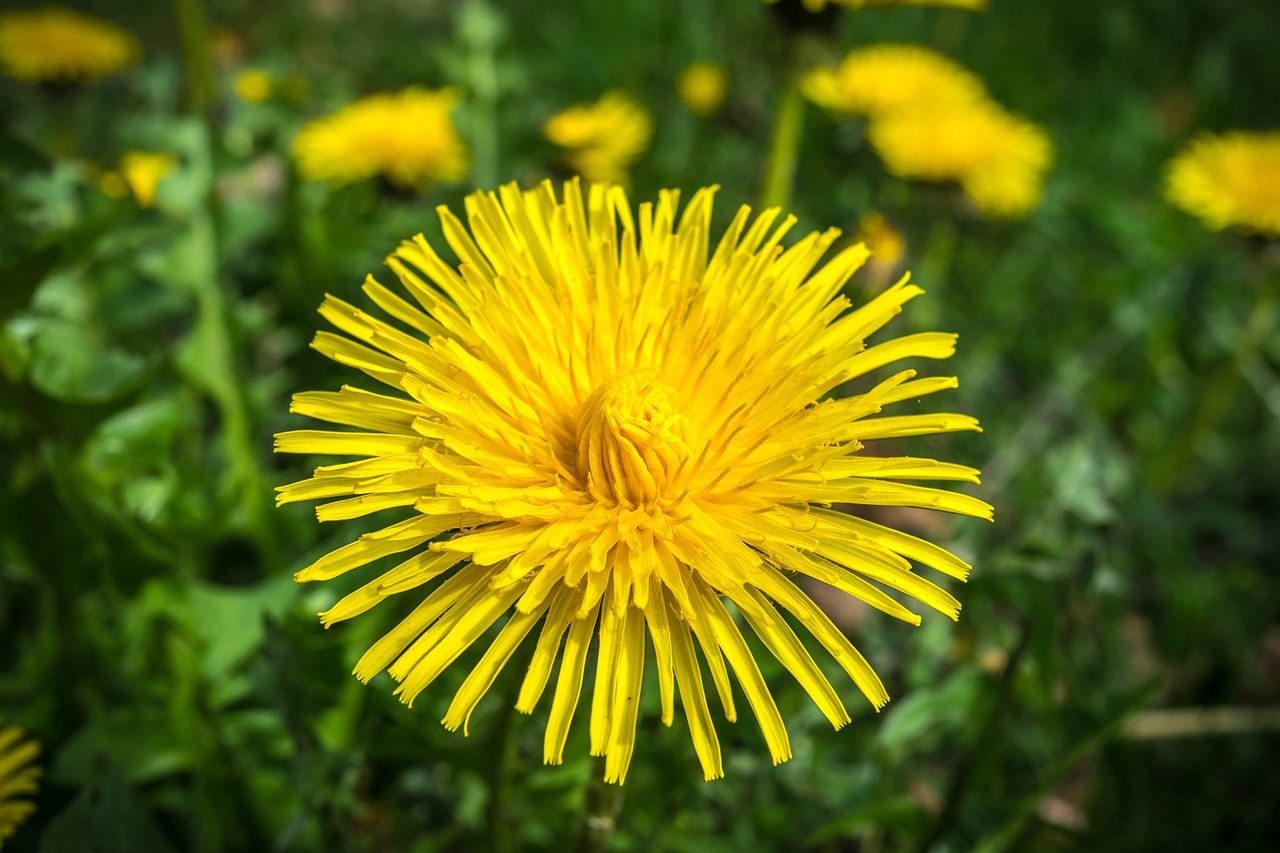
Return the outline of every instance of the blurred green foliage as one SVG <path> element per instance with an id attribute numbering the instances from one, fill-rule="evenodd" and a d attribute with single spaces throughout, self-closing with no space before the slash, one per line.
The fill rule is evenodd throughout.
<path id="1" fill-rule="evenodd" d="M 438 233 L 433 210 L 482 185 L 554 175 L 555 155 L 538 130 L 554 111 L 622 86 L 659 116 L 653 148 L 633 173 L 633 195 L 720 183 L 719 217 L 755 199 L 783 49 L 768 9 L 754 0 L 599 0 L 557 4 L 211 0 L 214 101 L 192 108 L 174 7 L 158 2 L 83 4 L 137 33 L 147 54 L 141 68 L 85 89 L 0 84 L 0 713 L 45 744 L 39 811 L 10 844 L 17 851 L 561 849 L 568 844 L 590 771 L 583 724 L 572 735 L 563 767 L 541 765 L 541 722 L 511 712 L 516 673 L 505 672 L 462 738 L 436 724 L 475 650 L 409 711 L 393 698 L 385 675 L 363 688 L 347 673 L 362 650 L 398 617 L 395 604 L 328 632 L 314 618 L 339 592 L 293 586 L 290 573 L 359 533 L 358 522 L 319 528 L 305 508 L 270 509 L 269 487 L 306 476 L 306 461 L 271 458 L 271 433 L 300 425 L 286 410 L 291 391 L 334 387 L 354 377 L 306 349 L 325 291 L 353 300 L 359 283 L 404 236 Z M 1280 566 L 1273 524 L 1280 511 L 1280 348 L 1271 334 L 1212 431 L 1182 453 L 1193 411 L 1230 356 L 1257 289 L 1280 274 L 1277 246 L 1205 230 L 1160 199 L 1161 165 L 1194 130 L 1280 127 L 1280 6 L 1266 0 L 994 1 L 990 13 L 884 8 L 845 15 L 815 50 L 834 59 L 854 44 L 903 40 L 931 45 L 974 68 L 1003 103 L 1050 128 L 1059 155 L 1041 208 L 1025 223 L 978 220 L 945 191 L 888 178 L 864 144 L 861 126 L 808 110 L 794 203 L 802 228 L 853 227 L 873 207 L 903 229 L 910 268 L 930 293 L 897 326 L 960 331 L 952 407 L 981 416 L 986 433 L 938 440 L 948 458 L 982 464 L 998 523 L 930 526 L 976 565 L 958 626 L 934 617 L 917 629 L 851 611 L 846 624 L 897 699 L 836 734 L 768 654 L 758 658 L 791 729 L 796 759 L 774 769 L 751 723 L 723 724 L 727 780 L 703 783 L 682 721 L 663 729 L 651 689 L 613 850 L 773 850 L 1266 849 L 1280 836 L 1276 731 L 1171 739 L 1130 737 L 1134 715 L 1161 707 L 1280 704 Z M 288 148 L 299 124 L 365 93 L 416 84 L 458 86 L 466 98 L 458 120 L 475 153 L 474 180 L 414 198 L 370 182 L 337 189 L 297 181 Z M 97 176 L 129 149 L 168 151 L 179 160 L 150 210 L 100 192 Z M 681 110 L 673 84 L 681 68 L 699 59 L 724 64 L 732 82 L 727 110 L 710 121 Z M 236 99 L 233 80 L 246 67 L 271 74 L 277 94 L 260 104 Z"/>

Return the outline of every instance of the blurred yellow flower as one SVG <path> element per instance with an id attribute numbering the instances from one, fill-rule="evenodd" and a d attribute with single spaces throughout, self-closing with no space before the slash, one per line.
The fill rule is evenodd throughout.
<path id="1" fill-rule="evenodd" d="M 456 182 L 467 175 L 470 156 L 454 125 L 452 114 L 458 100 L 453 88 L 434 91 L 411 87 L 398 93 L 375 94 L 348 105 L 334 114 L 311 122 L 302 128 L 295 139 L 294 152 L 300 174 L 307 179 L 343 184 L 381 175 L 398 186 L 421 190 L 434 181 Z"/>
<path id="2" fill-rule="evenodd" d="M 1030 213 L 1040 198 L 1044 177 L 1053 157 L 1052 145 L 1043 128 L 1010 114 L 991 102 L 930 107 L 891 113 L 871 122 L 867 135 L 890 172 L 902 178 L 958 182 L 980 211 L 989 215 L 1016 218 Z"/>
<path id="3" fill-rule="evenodd" d="M 836 68 L 818 68 L 809 72 L 802 81 L 803 92 L 813 103 L 842 114 L 876 116 L 902 109 L 932 104 L 973 103 L 985 98 L 984 87 L 979 78 L 948 58 L 925 48 L 909 45 L 886 44 L 852 50 Z"/>
<path id="4" fill-rule="evenodd" d="M 209 44 L 211 56 L 219 66 L 232 66 L 241 62 L 248 50 L 244 39 L 240 33 L 228 26 L 214 26 L 210 34 Z"/>
<path id="5" fill-rule="evenodd" d="M 792 578 L 814 577 L 914 625 L 921 619 L 876 583 L 958 619 L 959 601 L 914 569 L 913 561 L 963 580 L 971 566 L 941 548 L 832 505 L 917 507 L 991 518 L 991 506 L 970 496 L 895 480 L 978 482 L 975 469 L 931 459 L 866 455 L 863 442 L 979 428 L 974 418 L 952 414 L 879 415 L 885 406 L 955 387 L 955 378 L 915 378 L 916 370 L 878 371 L 904 359 L 947 359 L 954 351 L 955 335 L 931 332 L 865 343 L 921 291 L 905 279 L 856 310 L 840 292 L 868 255 L 860 243 L 819 264 L 840 235 L 836 228 L 781 246 L 796 218 L 741 207 L 718 242 L 711 237 L 713 190 L 699 190 L 681 213 L 675 190 L 634 210 L 621 187 L 594 184 L 585 199 L 575 178 L 558 199 L 551 183 L 523 193 L 514 184 L 466 199 L 466 223 L 439 207 L 445 240 L 462 264 L 454 270 L 420 234 L 386 260 L 416 305 L 368 277 L 363 290 L 394 324 L 330 296 L 319 312 L 347 337 L 321 331 L 312 346 L 392 388 L 392 396 L 354 389 L 296 394 L 290 411 L 355 430 L 296 430 L 277 435 L 279 452 L 359 457 L 279 489 L 279 502 L 334 499 L 316 508 L 320 521 L 353 519 L 387 508 L 409 511 L 408 518 L 336 550 L 297 573 L 300 582 L 332 579 L 394 554 L 413 554 L 320 614 L 326 626 L 357 616 L 393 596 L 444 579 L 355 666 L 363 682 L 386 670 L 408 704 L 504 616 L 509 617 L 458 691 L 442 722 L 451 730 L 462 727 L 517 648 L 543 622 L 515 707 L 531 714 L 561 657 L 544 744 L 544 761 L 559 764 L 583 684 L 589 649 L 598 635 L 590 713 L 590 752 L 606 757 L 605 780 L 623 783 L 634 751 L 649 637 L 664 723 L 673 724 L 677 689 L 706 779 L 723 776 L 723 764 L 696 650 L 700 648 L 728 721 L 737 717 L 728 674 L 734 671 L 776 764 L 792 757 L 784 722 L 728 604 L 797 679 L 836 729 L 851 721 L 842 700 L 777 607 L 792 613 L 878 709 L 889 697 L 870 665 Z M 880 379 L 843 400 L 829 393 L 874 371 Z"/>
<path id="6" fill-rule="evenodd" d="M 864 243 L 870 252 L 872 261 L 890 267 L 894 266 L 901 262 L 905 255 L 906 243 L 902 235 L 882 214 L 873 211 L 867 213 L 860 219 L 857 239 Z"/>
<path id="7" fill-rule="evenodd" d="M 249 103 L 262 103 L 270 98 L 273 90 L 273 81 L 270 75 L 260 69 L 250 68 L 242 71 L 238 74 L 234 82 L 234 91 L 239 98 Z"/>
<path id="8" fill-rule="evenodd" d="M 820 12 L 829 5 L 843 6 L 850 8 L 861 8 L 867 6 L 929 6 L 957 8 L 977 11 L 986 9 L 990 0 L 803 0 L 803 4 L 810 12 Z M 766 2 L 775 3 L 779 0 L 766 0 Z"/>
<path id="9" fill-rule="evenodd" d="M 705 117 L 713 115 L 720 110 L 726 98 L 728 86 L 727 74 L 721 66 L 708 62 L 698 62 L 686 67 L 677 80 L 677 91 L 682 102 L 694 114 Z"/>
<path id="10" fill-rule="evenodd" d="M 1280 131 L 1254 132 L 1232 131 L 1219 135 L 1203 134 L 1167 164 L 1165 181 L 1166 196 L 1176 206 L 1200 218 L 1210 229 L 1217 230 L 1232 227 L 1269 236 L 1280 236 Z"/>
<path id="11" fill-rule="evenodd" d="M 25 732 L 17 726 L 3 726 L 0 718 L 0 847 L 15 834 L 16 830 L 35 810 L 35 804 L 28 799 L 37 792 L 41 770 L 33 764 L 40 751 L 38 744 L 26 738 Z"/>
<path id="12" fill-rule="evenodd" d="M 652 132 L 652 121 L 648 113 L 625 93 L 610 90 L 593 104 L 578 105 L 562 111 L 546 122 L 543 133 L 549 141 L 567 149 L 566 161 L 570 168 L 590 181 L 601 182 L 624 182 L 628 168 L 648 146 Z"/>
<path id="13" fill-rule="evenodd" d="M 881 214 L 873 211 L 863 215 L 859 223 L 859 228 L 856 238 L 867 246 L 870 256 L 867 265 L 867 283 L 872 292 L 881 290 L 901 274 L 906 251 L 906 242 L 901 233 Z"/>
<path id="14" fill-rule="evenodd" d="M 136 63 L 140 54 L 139 44 L 131 35 L 111 23 L 64 8 L 48 9 L 0 12 L 0 67 L 7 76 L 30 82 L 88 82 L 124 69 Z"/>
<path id="15" fill-rule="evenodd" d="M 157 186 L 175 167 L 176 161 L 172 155 L 164 153 L 132 151 L 122 157 L 118 170 L 105 173 L 100 181 L 103 192 L 114 198 L 122 198 L 131 193 L 140 207 L 149 208 L 154 204 Z"/>

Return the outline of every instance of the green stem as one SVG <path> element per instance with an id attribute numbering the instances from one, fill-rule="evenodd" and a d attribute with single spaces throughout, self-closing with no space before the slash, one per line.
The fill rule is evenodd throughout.
<path id="1" fill-rule="evenodd" d="M 207 188 L 210 196 L 206 204 L 197 206 L 191 215 L 185 237 L 187 251 L 184 277 L 196 296 L 198 319 L 195 335 L 194 363 L 188 363 L 188 374 L 217 405 L 221 419 L 221 435 L 229 466 L 229 477 L 237 507 L 246 512 L 245 528 L 267 566 L 283 560 L 271 529 L 265 481 L 259 464 L 245 379 L 238 369 L 227 299 L 219 279 L 216 229 L 213 216 L 211 145 L 208 127 L 203 121 L 191 125 L 193 139 L 188 147 L 188 166 L 197 185 Z"/>
<path id="2" fill-rule="evenodd" d="M 1270 277 L 1263 280 L 1256 290 L 1254 301 L 1230 357 L 1218 367 L 1199 400 L 1188 429 L 1174 454 L 1169 458 L 1157 478 L 1157 484 L 1163 488 L 1171 487 L 1189 466 L 1206 438 L 1216 429 L 1226 412 L 1249 365 L 1256 359 L 1276 321 L 1277 298 L 1280 294 L 1280 280 Z"/>
<path id="3" fill-rule="evenodd" d="M 802 72 L 798 58 L 801 52 L 793 42 L 787 62 L 774 117 L 769 149 L 762 184 L 760 208 L 779 207 L 789 209 L 793 192 L 803 130 L 804 100 L 800 86 Z"/>
<path id="4" fill-rule="evenodd" d="M 1010 655 L 997 690 L 992 708 L 981 731 L 964 758 L 956 768 L 948 786 L 943 805 L 930 833 L 918 848 L 919 853 L 926 853 L 948 836 L 957 820 L 964 797 L 968 789 L 968 783 L 978 764 L 991 750 L 1001 730 L 1001 721 L 1012 698 L 1017 672 L 1030 641 L 1030 630 L 1024 623 L 1018 644 Z"/>
<path id="5" fill-rule="evenodd" d="M 958 225 L 954 216 L 938 214 L 931 225 L 922 256 L 912 279 L 921 283 L 924 288 L 943 293 L 949 281 L 959 235 Z M 940 300 L 921 300 L 924 304 L 915 312 L 913 321 L 917 328 L 932 329 L 939 323 Z"/>
<path id="6" fill-rule="evenodd" d="M 192 106 L 196 112 L 207 115 L 214 103 L 215 89 L 210 50 L 210 43 L 206 18 L 201 0 L 174 0 L 176 14 L 184 56 Z"/>
<path id="7" fill-rule="evenodd" d="M 591 763 L 591 774 L 573 847 L 573 853 L 603 853 L 615 828 L 622 805 L 624 792 L 622 786 L 605 782 L 605 757 L 598 757 Z"/>
<path id="8" fill-rule="evenodd" d="M 467 46 L 467 73 L 472 102 L 470 106 L 473 167 L 473 184 L 486 189 L 496 186 L 499 179 L 499 137 L 497 117 L 497 106 L 499 83 L 494 51 L 501 35 L 502 22 L 497 13 L 485 0 L 469 0 L 461 9 L 459 23 L 459 35 Z"/>
<path id="9" fill-rule="evenodd" d="M 207 24 L 202 0 L 173 0 L 182 42 L 192 107 L 201 120 L 194 122 L 187 150 L 187 166 L 196 185 L 204 192 L 204 203 L 195 207 L 186 234 L 189 267 L 181 272 L 196 295 L 199 316 L 196 335 L 199 362 L 191 371 L 218 407 L 233 493 L 246 514 L 246 528 L 266 565 L 278 564 L 282 559 L 269 523 L 265 481 L 258 462 L 246 385 L 237 368 L 229 309 L 219 278 L 216 229 L 211 116 L 215 92 Z"/>
<path id="10" fill-rule="evenodd" d="M 489 753 L 494 756 L 486 814 L 490 836 L 488 849 L 496 853 L 505 853 L 518 848 L 512 839 L 509 808 L 513 770 L 517 762 L 518 734 L 520 715 L 516 710 L 522 679 L 512 677 L 502 697 L 502 706 Z M 510 662 L 510 672 L 520 672 L 526 670 L 533 656 L 534 645 L 525 643 Z"/>

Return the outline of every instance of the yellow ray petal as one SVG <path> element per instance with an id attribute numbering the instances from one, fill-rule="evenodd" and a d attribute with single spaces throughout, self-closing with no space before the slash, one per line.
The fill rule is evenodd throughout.
<path id="1" fill-rule="evenodd" d="M 688 720 L 695 751 L 703 768 L 705 780 L 719 779 L 724 775 L 720 747 L 711 718 L 706 696 L 688 625 L 681 619 L 670 620 L 675 679 L 679 687 L 681 702 Z"/>
<path id="2" fill-rule="evenodd" d="M 471 714 L 516 649 L 543 614 L 545 607 L 529 613 L 514 612 L 493 643 L 479 662 L 466 678 L 448 709 L 442 722 L 451 732 L 461 725 L 465 735 L 469 733 L 467 727 Z"/>
<path id="3" fill-rule="evenodd" d="M 716 639 L 737 676 L 759 723 L 775 765 L 791 758 L 789 739 L 780 714 L 755 661 L 740 632 L 717 595 L 703 584 L 695 583 L 692 588 L 701 601 L 703 613 L 713 626 Z"/>
<path id="4" fill-rule="evenodd" d="M 621 636 L 615 663 L 614 690 L 611 698 L 610 729 L 605 752 L 606 756 L 605 781 L 620 784 L 624 783 L 635 747 L 636 729 L 643 680 L 645 649 L 645 615 L 639 608 L 628 607 L 622 619 Z"/>
<path id="5" fill-rule="evenodd" d="M 575 618 L 570 628 L 563 653 L 551 710 L 544 740 L 544 764 L 562 764 L 564 747 L 580 694 L 586 659 L 591 637 L 595 630 L 599 609 L 598 605 L 584 617 Z"/>
<path id="6" fill-rule="evenodd" d="M 362 535 L 359 539 L 324 556 L 311 565 L 295 574 L 295 580 L 300 583 L 332 579 L 383 557 L 417 547 L 451 528 L 456 522 L 456 516 L 431 517 L 419 515 L 376 533 Z"/>
<path id="7" fill-rule="evenodd" d="M 335 455 L 374 456 L 414 453 L 426 444 L 425 440 L 416 435 L 401 435 L 360 432 L 339 432 L 316 430 L 296 430 L 276 434 L 275 452 Z"/>
<path id="8" fill-rule="evenodd" d="M 518 588 L 493 592 L 483 586 L 476 589 L 471 596 L 456 604 L 407 649 L 388 672 L 401 683 L 395 692 L 405 704 L 412 706 L 414 699 L 509 608 L 519 594 Z"/>
<path id="9" fill-rule="evenodd" d="M 549 610 L 531 660 L 516 703 L 516 709 L 522 713 L 531 714 L 545 689 L 564 633 L 573 618 L 578 606 L 577 600 L 579 596 L 570 588 L 559 585 L 548 604 Z"/>
<path id="10" fill-rule="evenodd" d="M 911 415 L 866 419 L 852 425 L 845 434 L 847 438 L 863 441 L 961 431 L 981 431 L 978 421 L 970 416 L 950 414 L 932 414 L 928 415 Z"/>
<path id="11" fill-rule="evenodd" d="M 758 607 L 771 613 L 774 617 L 772 624 L 764 625 L 747 614 L 747 621 L 760 639 L 775 656 L 797 679 L 835 728 L 839 729 L 850 721 L 849 715 L 830 683 L 817 667 L 812 658 L 792 629 L 777 615 L 769 601 L 757 590 L 749 589 L 748 594 L 755 598 Z"/>
<path id="12" fill-rule="evenodd" d="M 362 682 L 367 682 L 379 673 L 388 668 L 405 649 L 458 601 L 467 598 L 477 589 L 487 584 L 490 570 L 485 567 L 468 564 L 456 572 L 429 595 L 399 624 L 375 643 L 357 662 L 354 673 Z"/>
<path id="13" fill-rule="evenodd" d="M 320 614 L 322 622 L 326 627 L 368 611 L 391 595 L 421 586 L 443 573 L 464 559 L 462 555 L 439 552 L 424 551 L 412 557 L 393 569 L 345 596 L 330 608 Z"/>
<path id="14" fill-rule="evenodd" d="M 810 512 L 825 524 L 836 530 L 843 530 L 846 534 L 874 541 L 893 551 L 958 579 L 965 580 L 971 569 L 970 565 L 945 549 L 914 536 L 850 514 L 815 508 Z"/>
<path id="15" fill-rule="evenodd" d="M 763 592 L 793 614 L 820 642 L 851 677 L 877 710 L 890 700 L 881 681 L 862 655 L 856 650 L 845 636 L 811 599 L 774 568 L 766 566 L 762 571 L 756 585 Z"/>
<path id="16" fill-rule="evenodd" d="M 644 612 L 650 637 L 653 643 L 658 677 L 663 723 L 668 726 L 672 725 L 674 717 L 674 683 L 671 630 L 669 623 L 670 617 L 664 596 L 659 592 L 649 600 L 651 602 Z"/>
<path id="17" fill-rule="evenodd" d="M 622 632 L 623 614 L 604 602 L 600 604 L 602 610 L 594 685 L 590 713 L 590 750 L 592 755 L 605 755 L 607 748 L 607 742 L 612 726 L 612 717 L 615 710 L 613 700 L 618 656 L 622 645 Z"/>

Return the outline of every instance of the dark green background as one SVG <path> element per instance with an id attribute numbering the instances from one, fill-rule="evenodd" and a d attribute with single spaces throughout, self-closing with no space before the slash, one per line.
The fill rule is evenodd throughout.
<path id="1" fill-rule="evenodd" d="M 271 510 L 269 487 L 306 476 L 307 460 L 271 457 L 271 433 L 305 425 L 286 413 L 289 393 L 362 380 L 307 349 L 325 291 L 359 302 L 358 284 L 404 236 L 438 232 L 432 208 L 496 180 L 531 183 L 554 171 L 555 153 L 538 132 L 554 111 L 622 86 L 656 114 L 655 143 L 632 173 L 634 197 L 719 182 L 718 219 L 756 198 L 784 44 L 769 11 L 755 0 L 472 3 L 317 0 L 305 3 L 210 2 L 209 23 L 236 36 L 244 53 L 214 65 L 215 98 L 193 110 L 174 7 L 157 2 L 91 4 L 143 40 L 142 67 L 83 90 L 0 83 L 0 715 L 29 729 L 46 747 L 39 810 L 6 851 L 565 849 L 590 773 L 582 715 L 560 768 L 540 764 L 545 707 L 531 719 L 508 712 L 514 673 L 504 674 L 462 738 L 437 724 L 475 649 L 410 711 L 397 703 L 385 675 L 364 688 L 347 674 L 356 658 L 412 601 L 325 632 L 314 615 L 356 579 L 297 589 L 290 573 L 366 529 L 353 522 L 320 528 L 305 505 Z M 989 14 L 899 8 L 847 14 L 809 49 L 834 59 L 852 45 L 893 39 L 934 45 L 978 72 L 1003 105 L 1048 127 L 1058 154 L 1042 206 L 1024 223 L 984 222 L 946 190 L 888 179 L 863 141 L 861 128 L 809 109 L 793 207 L 805 229 L 854 226 L 874 206 L 904 230 L 913 275 L 928 291 L 893 328 L 957 330 L 960 389 L 938 404 L 982 418 L 984 434 L 913 442 L 909 451 L 982 466 L 997 522 L 936 523 L 926 531 L 976 564 L 959 625 L 935 616 L 918 629 L 856 612 L 849 629 L 896 699 L 878 716 L 846 686 L 854 723 L 836 734 L 774 661 L 759 657 L 790 728 L 796 759 L 774 769 L 752 720 L 720 724 L 728 779 L 704 784 L 682 719 L 664 730 L 650 690 L 614 850 L 1266 850 L 1280 834 L 1280 734 L 1133 738 L 1136 715 L 1163 708 L 1280 705 L 1280 582 L 1274 522 L 1280 509 L 1279 351 L 1272 333 L 1202 440 L 1184 449 L 1196 403 L 1224 372 L 1259 289 L 1280 275 L 1276 245 L 1206 230 L 1161 199 L 1162 164 L 1197 130 L 1280 127 L 1280 5 L 1266 0 L 1154 0 L 1033 3 L 995 0 Z M 300 124 L 361 94 L 413 84 L 459 86 L 468 100 L 458 118 L 469 140 L 486 125 L 482 92 L 491 91 L 497 143 L 470 181 L 413 198 L 367 183 L 340 189 L 298 184 L 287 165 L 289 143 Z M 109 165 L 130 148 L 172 151 L 182 163 L 151 211 L 101 195 L 85 162 Z M 699 120 L 679 108 L 673 81 L 684 64 L 705 58 L 726 66 L 733 90 L 719 118 Z M 298 95 L 249 106 L 230 95 L 235 72 L 251 66 L 309 83 Z"/>

